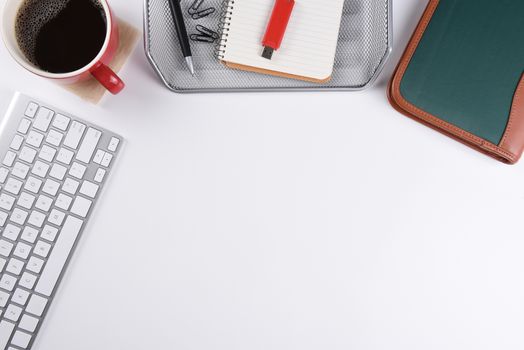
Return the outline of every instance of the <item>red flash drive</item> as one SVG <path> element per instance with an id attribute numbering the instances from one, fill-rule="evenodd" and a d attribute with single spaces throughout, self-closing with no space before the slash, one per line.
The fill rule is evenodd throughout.
<path id="1" fill-rule="evenodd" d="M 264 47 L 262 57 L 271 60 L 274 51 L 279 49 L 285 33 L 295 2 L 294 0 L 275 0 L 275 3 L 262 44 Z"/>

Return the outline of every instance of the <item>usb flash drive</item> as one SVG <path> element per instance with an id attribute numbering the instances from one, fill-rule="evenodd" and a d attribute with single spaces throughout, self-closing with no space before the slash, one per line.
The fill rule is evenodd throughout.
<path id="1" fill-rule="evenodd" d="M 271 60 L 274 51 L 279 49 L 283 39 L 295 2 L 294 0 L 275 0 L 275 4 L 262 43 L 264 47 L 262 54 L 262 57 Z"/>

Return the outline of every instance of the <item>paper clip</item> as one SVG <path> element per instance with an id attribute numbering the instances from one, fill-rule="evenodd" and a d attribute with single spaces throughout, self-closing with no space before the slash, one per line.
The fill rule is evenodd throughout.
<path id="1" fill-rule="evenodd" d="M 191 34 L 189 38 L 193 41 L 209 43 L 214 43 L 216 39 L 212 37 L 205 35 L 195 34 Z"/>
<path id="2" fill-rule="evenodd" d="M 204 1 L 205 0 L 195 0 L 191 5 L 188 10 L 189 15 L 192 15 L 197 13 L 198 11 L 199 13 L 199 8 L 200 8 Z"/>
<path id="3" fill-rule="evenodd" d="M 213 7 L 207 8 L 208 9 L 200 10 L 200 9 L 204 1 L 205 0 L 195 0 L 188 9 L 188 12 L 191 17 L 196 20 L 202 18 L 206 17 L 214 13 L 217 10 Z"/>
<path id="4" fill-rule="evenodd" d="M 218 39 L 219 38 L 219 34 L 216 32 L 202 25 L 197 25 L 196 28 L 197 31 L 202 35 L 208 36 L 214 38 L 214 39 Z"/>
<path id="5" fill-rule="evenodd" d="M 216 11 L 216 9 L 212 7 L 199 11 L 190 15 L 192 16 L 191 17 L 196 20 L 199 19 L 206 17 L 212 14 Z M 199 1 L 203 1 L 201 0 L 196 0 Z"/>
<path id="6" fill-rule="evenodd" d="M 218 33 L 206 27 L 201 25 L 196 25 L 196 29 L 198 32 L 198 34 L 191 34 L 190 37 L 191 40 L 200 42 L 211 43 L 215 42 L 219 37 Z"/>

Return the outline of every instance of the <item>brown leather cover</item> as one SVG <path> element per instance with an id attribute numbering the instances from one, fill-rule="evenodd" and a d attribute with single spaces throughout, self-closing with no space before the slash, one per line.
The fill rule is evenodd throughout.
<path id="1" fill-rule="evenodd" d="M 512 108 L 507 128 L 500 144 L 500 147 L 517 156 L 520 157 L 524 151 L 524 78 L 524 74 L 523 74 L 513 99 Z"/>
<path id="2" fill-rule="evenodd" d="M 522 76 L 514 97 L 510 116 L 507 128 L 500 144 L 496 145 L 428 113 L 408 102 L 401 94 L 400 87 L 403 77 L 422 37 L 438 5 L 440 0 L 430 0 L 428 5 L 415 31 L 412 36 L 389 84 L 388 91 L 388 97 L 390 102 L 393 107 L 403 114 L 456 140 L 496 159 L 505 163 L 514 164 L 519 160 L 524 150 L 524 75 Z"/>

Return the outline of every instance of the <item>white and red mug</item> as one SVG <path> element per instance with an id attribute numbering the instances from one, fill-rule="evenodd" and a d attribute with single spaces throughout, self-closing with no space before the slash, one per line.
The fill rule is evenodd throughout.
<path id="1" fill-rule="evenodd" d="M 117 94 L 123 89 L 125 85 L 118 75 L 111 70 L 108 65 L 114 57 L 117 51 L 119 43 L 118 24 L 108 4 L 107 0 L 97 0 L 103 8 L 106 20 L 106 34 L 104 43 L 97 55 L 92 61 L 83 67 L 72 72 L 60 73 L 51 73 L 43 70 L 36 66 L 28 60 L 22 51 L 17 41 L 15 28 L 18 12 L 25 0 L 7 0 L 4 6 L 2 17 L 1 26 L 2 38 L 8 50 L 14 59 L 23 67 L 27 70 L 39 76 L 44 77 L 65 84 L 72 84 L 93 77 L 99 81 L 105 88 L 113 94 Z"/>

